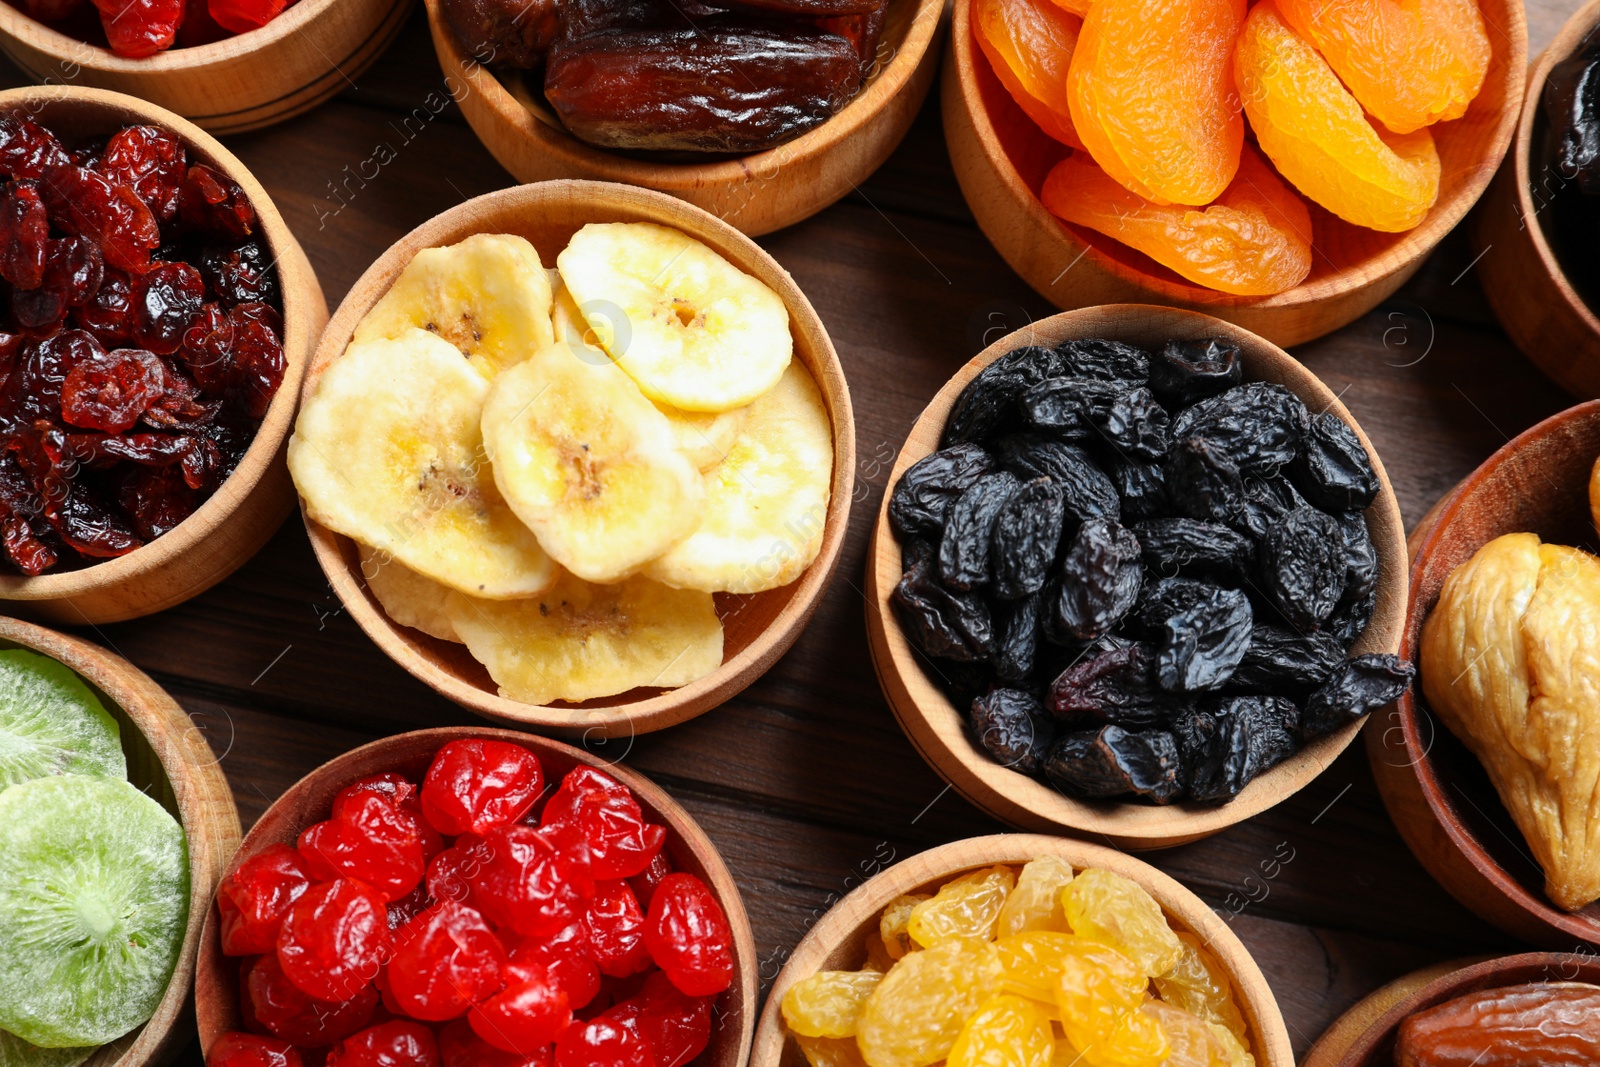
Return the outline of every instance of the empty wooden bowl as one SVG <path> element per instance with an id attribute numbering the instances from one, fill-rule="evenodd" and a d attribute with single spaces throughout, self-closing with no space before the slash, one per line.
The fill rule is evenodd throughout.
<path id="1" fill-rule="evenodd" d="M 67 141 L 112 133 L 127 124 L 149 123 L 171 130 L 188 146 L 190 159 L 213 167 L 242 187 L 258 214 L 259 232 L 275 262 L 282 299 L 286 368 L 283 381 L 240 464 L 209 500 L 171 531 L 129 554 L 74 570 L 61 570 L 34 577 L 18 576 L 7 564 L 0 578 L 0 597 L 13 613 L 71 625 L 120 621 L 163 610 L 201 593 L 228 576 L 259 550 L 293 509 L 295 494 L 283 459 L 304 369 L 328 316 L 325 300 L 309 261 L 263 187 L 238 160 L 214 138 L 180 116 L 132 96 L 78 87 L 47 86 L 0 91 L 0 110 L 23 111 Z"/>
<path id="2" fill-rule="evenodd" d="M 441 728 L 399 734 L 362 746 L 317 768 L 277 798 L 247 834 L 229 870 L 273 843 L 293 845 L 304 828 L 327 817 L 336 793 L 359 778 L 390 771 L 420 783 L 438 750 L 450 742 L 468 739 L 496 740 L 521 745 L 539 757 L 547 787 L 553 789 L 570 770 L 581 765 L 600 769 L 633 791 L 647 820 L 667 828 L 665 851 L 676 870 L 694 874 L 706 884 L 726 914 L 735 941 L 733 982 L 713 1006 L 714 1025 L 710 1045 L 694 1062 L 697 1067 L 745 1067 L 755 1019 L 758 963 L 751 927 L 737 886 L 713 843 L 691 816 L 657 785 L 622 766 L 606 762 L 578 748 L 528 734 L 491 728 Z M 195 1000 L 201 1047 L 206 1052 L 221 1033 L 242 1028 L 239 1004 L 239 959 L 222 955 L 217 911 L 207 900 L 195 985 Z"/>
<path id="3" fill-rule="evenodd" d="M 425 0 L 435 48 L 449 89 L 484 146 L 521 183 L 574 177 L 617 182 L 658 190 L 686 200 L 754 237 L 804 220 L 849 193 L 885 161 L 904 136 L 927 95 L 936 71 L 944 0 L 891 0 L 878 52 L 879 59 L 857 96 L 825 123 L 774 149 L 743 156 L 712 155 L 703 161 L 672 161 L 647 154 L 608 150 L 589 145 L 568 133 L 545 100 L 541 86 L 518 73 L 484 67 L 460 44 L 443 13 L 441 0 Z"/>
<path id="4" fill-rule="evenodd" d="M 1545 227 L 1551 218 L 1552 198 L 1573 180 L 1552 172 L 1543 159 L 1543 142 L 1548 126 L 1542 111 L 1542 96 L 1552 68 L 1569 57 L 1600 20 L 1600 0 L 1592 0 L 1576 12 L 1533 65 L 1512 147 L 1490 186 L 1473 227 L 1477 267 L 1484 292 L 1506 332 L 1522 352 L 1563 388 L 1584 399 L 1600 395 L 1600 319 L 1575 289 L 1552 248 Z"/>
<path id="5" fill-rule="evenodd" d="M 1027 118 L 998 80 L 972 37 L 969 0 L 955 0 L 952 36 L 942 81 L 943 120 L 952 163 L 968 204 L 983 231 L 1012 268 L 1039 293 L 1063 310 L 1116 302 L 1158 303 L 1202 311 L 1233 322 L 1285 348 L 1322 335 L 1357 318 L 1396 291 L 1477 201 L 1509 145 L 1523 96 L 1526 50 L 1525 16 L 1521 0 L 1480 0 L 1493 52 L 1483 88 L 1462 119 L 1432 127 L 1443 169 L 1438 201 L 1419 226 L 1403 234 L 1380 233 L 1346 223 L 1310 202 L 1314 231 L 1313 268 L 1305 283 L 1269 297 L 1237 297 L 1195 285 L 1108 236 L 1063 222 L 1046 210 L 1037 196 L 1047 173 L 1069 150 L 1045 135 Z"/>
<path id="6" fill-rule="evenodd" d="M 1406 559 L 1402 519 L 1382 462 L 1349 412 L 1323 383 L 1280 348 L 1236 326 L 1195 312 L 1143 305 L 1115 305 L 1058 314 L 1001 338 L 975 357 L 942 388 L 915 423 L 891 473 L 868 556 L 868 644 L 880 684 L 902 728 L 929 764 L 967 799 L 996 818 L 1023 829 L 1095 835 L 1126 849 L 1166 848 L 1213 834 L 1279 803 L 1309 783 L 1355 738 L 1360 722 L 1316 740 L 1250 783 L 1233 801 L 1220 805 L 1178 803 L 1165 806 L 1118 801 L 1087 801 L 1070 798 L 1034 778 L 997 763 L 971 740 L 962 714 L 926 672 L 927 660 L 908 643 L 889 599 L 902 574 L 901 547 L 886 517 L 893 489 L 906 469 L 935 450 L 956 395 L 987 365 L 1014 348 L 1029 344 L 1052 345 L 1067 339 L 1108 338 L 1158 350 L 1168 339 L 1222 338 L 1238 345 L 1244 356 L 1244 379 L 1280 383 L 1301 398 L 1313 412 L 1331 411 L 1347 422 L 1366 448 L 1380 482 L 1380 493 L 1365 515 L 1381 563 L 1376 611 L 1352 653 L 1397 652 L 1406 603 Z"/>
<path id="7" fill-rule="evenodd" d="M 180 706 L 149 677 L 122 658 L 90 642 L 0 616 L 0 648 L 25 648 L 56 660 L 80 675 L 118 723 L 130 782 L 158 801 L 182 823 L 187 839 L 191 885 L 187 927 L 182 952 L 163 999 L 148 1022 L 93 1053 L 85 1067 L 157 1067 L 170 1061 L 192 1038 L 191 990 L 203 923 L 217 885 L 240 840 L 240 821 L 228 783 L 204 736 Z"/>
<path id="8" fill-rule="evenodd" d="M 124 58 L 40 23 L 8 3 L 0 3 L 0 49 L 34 81 L 47 85 L 70 84 L 128 93 L 187 117 L 201 128 L 216 134 L 233 134 L 270 125 L 311 109 L 350 85 L 394 40 L 410 11 L 406 0 L 301 0 L 260 29 L 209 44 L 169 50 L 143 59 Z"/>
<path id="9" fill-rule="evenodd" d="M 702 242 L 776 292 L 788 308 L 796 358 L 810 371 L 823 395 L 833 426 L 834 468 L 821 553 L 800 579 L 782 588 L 748 596 L 716 593 L 717 610 L 725 628 L 723 665 L 713 673 L 680 689 L 643 689 L 577 704 L 538 706 L 503 698 L 483 666 L 463 647 L 391 622 L 363 581 L 355 542 L 306 519 L 314 551 L 332 586 L 353 618 L 394 661 L 443 695 L 480 714 L 515 723 L 608 737 L 653 731 L 684 721 L 730 699 L 761 675 L 795 642 L 809 619 L 838 560 L 848 520 L 854 474 L 854 426 L 848 387 L 838 357 L 816 312 L 786 271 L 748 237 L 702 210 L 661 193 L 609 183 L 554 181 L 497 191 L 459 205 L 415 229 L 385 252 L 352 287 L 324 334 L 303 386 L 309 397 L 324 369 L 342 354 L 361 318 L 384 294 L 419 249 L 452 244 L 476 233 L 513 233 L 530 240 L 548 267 L 576 231 L 587 223 L 650 222 L 673 227 Z"/>
<path id="10" fill-rule="evenodd" d="M 806 1058 L 788 1034 L 780 1004 L 790 986 L 824 969 L 859 970 L 866 959 L 866 938 L 877 931 L 881 912 L 896 897 L 914 892 L 933 893 L 948 880 L 969 870 L 1000 864 L 1021 865 L 1038 855 L 1058 855 L 1079 871 L 1089 867 L 1106 869 L 1140 884 L 1161 906 L 1174 930 L 1196 934 L 1224 967 L 1249 1032 L 1251 1050 L 1259 1067 L 1293 1067 L 1294 1059 L 1287 1030 L 1274 997 L 1257 964 L 1226 922 L 1209 906 L 1173 878 L 1143 862 L 1111 848 L 1053 836 L 1022 834 L 1002 834 L 959 841 L 935 847 L 879 872 L 831 907 L 796 946 L 772 985 L 756 1032 L 750 1067 L 806 1067 Z"/>
<path id="11" fill-rule="evenodd" d="M 1444 962 L 1409 974 L 1369 995 L 1344 1013 L 1318 1040 L 1305 1057 L 1300 1067 L 1394 1067 L 1394 1045 L 1402 1022 L 1411 1015 L 1462 996 L 1506 986 L 1548 982 L 1577 982 L 1600 983 L 1600 961 L 1593 956 L 1562 953 L 1529 953 L 1495 959 Z"/>
<path id="12" fill-rule="evenodd" d="M 1543 894 L 1544 879 L 1480 764 L 1428 707 L 1419 682 L 1366 733 L 1370 764 L 1389 813 L 1412 851 L 1442 886 L 1481 918 L 1530 943 L 1565 950 L 1582 943 L 1600 944 L 1600 903 L 1571 914 L 1550 903 Z M 1489 541 L 1505 533 L 1528 531 L 1554 543 L 1593 547 L 1596 535 L 1590 515 L 1588 484 L 1590 471 L 1600 453 L 1600 401 L 1590 401 L 1548 418 L 1507 443 L 1434 507 L 1411 535 L 1410 607 L 1400 637 L 1400 656 L 1416 662 L 1422 627 L 1450 573 Z"/>

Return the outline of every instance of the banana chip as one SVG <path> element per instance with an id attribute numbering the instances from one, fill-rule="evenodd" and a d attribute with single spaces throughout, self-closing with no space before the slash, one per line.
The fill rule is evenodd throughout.
<path id="1" fill-rule="evenodd" d="M 412 628 L 442 640 L 461 643 L 444 608 L 452 590 L 407 568 L 397 561 L 364 545 L 358 545 L 361 575 L 390 620 L 399 625 Z"/>

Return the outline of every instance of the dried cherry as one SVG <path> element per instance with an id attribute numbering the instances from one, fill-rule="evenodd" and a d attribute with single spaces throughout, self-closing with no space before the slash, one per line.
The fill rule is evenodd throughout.
<path id="1" fill-rule="evenodd" d="M 49 220 L 36 180 L 23 179 L 10 182 L 0 188 L 0 277 L 18 289 L 35 289 L 43 283 L 47 257 L 49 234 Z"/>
<path id="2" fill-rule="evenodd" d="M 189 167 L 179 188 L 175 218 L 178 226 L 185 233 L 236 244 L 244 241 L 255 231 L 257 220 L 253 206 L 241 188 L 227 176 L 203 164 L 194 164 Z"/>
<path id="3" fill-rule="evenodd" d="M 129 188 L 146 204 L 159 223 L 170 222 L 177 210 L 179 188 L 186 173 L 187 153 L 183 144 L 170 132 L 151 125 L 126 126 L 110 137 L 93 167 L 111 181 Z"/>
<path id="4" fill-rule="evenodd" d="M 433 1031 L 420 1023 L 402 1019 L 381 1023 L 347 1037 L 329 1051 L 324 1067 L 440 1067 L 440 1057 Z"/>

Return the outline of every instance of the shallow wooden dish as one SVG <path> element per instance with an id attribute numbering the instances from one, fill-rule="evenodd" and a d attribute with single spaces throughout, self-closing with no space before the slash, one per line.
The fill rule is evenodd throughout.
<path id="1" fill-rule="evenodd" d="M 1552 196 L 1569 182 L 1535 157 L 1546 126 L 1540 101 L 1552 67 L 1568 58 L 1600 19 L 1600 0 L 1592 0 L 1575 13 L 1533 65 L 1512 147 L 1490 186 L 1471 231 L 1484 293 L 1510 338 L 1529 359 L 1567 391 L 1583 399 L 1600 395 L 1600 319 L 1570 283 L 1541 222 L 1552 206 Z"/>
<path id="2" fill-rule="evenodd" d="M 358 624 L 397 663 L 443 695 L 480 714 L 514 723 L 610 737 L 659 730 L 702 713 L 735 696 L 769 668 L 799 637 L 837 563 L 847 524 L 853 484 L 855 440 L 849 391 L 839 359 L 816 312 L 786 271 L 748 237 L 698 208 L 658 192 L 599 182 L 554 181 L 497 191 L 459 205 L 415 229 L 385 252 L 352 288 L 327 328 L 304 381 L 305 395 L 314 390 L 322 370 L 342 354 L 357 324 L 420 249 L 455 243 L 474 233 L 516 233 L 530 240 L 548 266 L 577 229 L 590 222 L 652 222 L 675 227 L 701 241 L 776 291 L 789 309 L 797 359 L 812 373 L 826 401 L 833 424 L 834 472 L 822 547 L 818 558 L 799 580 L 782 588 L 750 596 L 716 594 L 717 609 L 725 628 L 724 663 L 713 674 L 678 689 L 643 689 L 577 704 L 536 706 L 503 698 L 486 671 L 463 647 L 392 623 L 362 580 L 355 542 L 305 519 L 316 556 L 335 591 Z"/>
<path id="3" fill-rule="evenodd" d="M 1236 1000 L 1247 1023 L 1255 1062 L 1263 1067 L 1293 1067 L 1294 1059 L 1287 1030 L 1273 995 L 1257 964 L 1230 928 L 1213 909 L 1171 877 L 1141 861 L 1104 846 L 1046 835 L 1004 834 L 964 840 L 938 846 L 881 871 L 830 908 L 796 946 L 772 985 L 756 1033 L 750 1067 L 807 1067 L 799 1047 L 789 1039 L 781 1011 L 781 999 L 793 984 L 824 969 L 859 969 L 865 960 L 865 937 L 876 931 L 883 908 L 897 896 L 919 891 L 931 893 L 948 880 L 965 871 L 999 863 L 1020 865 L 1041 854 L 1061 856 L 1077 870 L 1092 867 L 1107 869 L 1138 883 L 1157 900 L 1176 929 L 1198 935 L 1227 971 Z"/>
<path id="4" fill-rule="evenodd" d="M 301 0 L 263 28 L 207 45 L 172 49 L 144 59 L 127 59 L 48 27 L 7 3 L 0 3 L 0 49 L 33 80 L 46 85 L 73 84 L 128 93 L 180 114 L 211 133 L 232 134 L 271 125 L 315 107 L 352 83 L 395 39 L 410 10 L 406 0 Z"/>
<path id="5" fill-rule="evenodd" d="M 902 575 L 900 545 L 887 520 L 888 501 L 903 472 L 935 449 L 949 411 L 960 391 L 982 368 L 1011 349 L 1028 344 L 1051 345 L 1070 338 L 1108 338 L 1157 348 L 1168 339 L 1222 337 L 1238 344 L 1246 357 L 1244 379 L 1280 383 L 1302 398 L 1312 411 L 1332 411 L 1351 425 L 1369 453 L 1382 488 L 1366 518 L 1381 562 L 1376 612 L 1353 652 L 1396 652 L 1406 603 L 1404 534 L 1399 509 L 1381 461 L 1351 415 L 1324 384 L 1280 348 L 1234 325 L 1194 312 L 1144 305 L 1114 305 L 1058 314 L 1001 338 L 975 357 L 942 388 L 915 423 L 888 480 L 868 557 L 868 644 L 880 684 L 904 731 L 929 764 L 968 800 L 1000 820 L 1023 829 L 1095 835 L 1125 849 L 1165 848 L 1211 835 L 1279 803 L 1309 783 L 1355 738 L 1360 722 L 1319 739 L 1253 781 L 1235 800 L 1220 806 L 1182 803 L 1164 806 L 1112 801 L 1092 802 L 1073 799 L 1028 776 L 996 763 L 970 740 L 962 715 L 925 671 L 926 659 L 907 642 L 888 598 Z"/>
<path id="6" fill-rule="evenodd" d="M 1302 1067 L 1393 1067 L 1394 1045 L 1400 1024 L 1412 1014 L 1468 994 L 1498 987 L 1530 983 L 1579 981 L 1600 984 L 1600 961 L 1592 956 L 1561 953 L 1530 953 L 1495 959 L 1449 961 L 1404 976 L 1368 996 L 1344 1013 L 1318 1040 L 1302 1061 Z"/>
<path id="7" fill-rule="evenodd" d="M 191 987 L 204 919 L 221 876 L 240 842 L 240 824 L 231 789 L 204 735 L 172 697 L 131 663 L 93 643 L 0 615 L 0 648 L 25 648 L 57 660 L 80 675 L 119 723 L 129 780 L 167 808 L 182 824 L 187 835 L 191 882 L 188 923 L 182 953 L 167 990 L 151 1020 L 91 1055 L 85 1067 L 158 1067 L 171 1061 L 192 1039 Z"/>
<path id="8" fill-rule="evenodd" d="M 802 220 L 846 195 L 883 163 L 903 138 L 933 83 L 942 28 L 943 0 L 891 0 L 875 67 L 858 95 L 827 122 L 777 148 L 741 157 L 715 157 L 703 162 L 674 162 L 594 147 L 570 135 L 546 104 L 540 84 L 505 80 L 473 58 L 462 46 L 442 14 L 442 0 L 425 0 L 434 43 L 448 90 L 487 149 L 521 183 L 574 177 L 616 182 L 664 191 L 702 208 L 750 236 L 762 235 Z"/>
<path id="9" fill-rule="evenodd" d="M 1477 915 L 1521 939 L 1544 947 L 1567 949 L 1581 943 L 1600 944 L 1600 903 L 1573 914 L 1552 905 L 1543 894 L 1544 879 L 1480 764 L 1430 710 L 1418 683 L 1365 734 L 1371 766 L 1389 813 L 1412 851 L 1442 886 Z M 1400 656 L 1416 661 L 1422 626 L 1449 574 L 1487 542 L 1508 532 L 1531 531 L 1548 541 L 1595 549 L 1596 536 L 1590 515 L 1587 486 L 1591 468 L 1600 452 L 1600 401 L 1589 401 L 1544 420 L 1505 445 L 1451 492 L 1423 520 L 1411 536 L 1410 606 L 1401 635 Z"/>
<path id="10" fill-rule="evenodd" d="M 322 290 L 306 256 L 263 187 L 235 157 L 209 134 L 169 111 L 127 95 L 77 87 L 47 86 L 0 91 L 0 110 L 22 110 L 66 139 L 109 133 L 125 124 L 150 123 L 170 129 L 187 144 L 191 157 L 224 172 L 243 188 L 258 213 L 261 234 L 275 260 L 282 294 L 286 367 L 282 384 L 242 461 L 218 491 L 176 529 L 127 555 L 74 570 L 24 578 L 8 567 L 0 577 L 0 597 L 13 613 L 71 625 L 120 621 L 153 613 L 194 597 L 227 577 L 261 548 L 293 509 L 293 489 L 283 457 L 298 398 L 301 377 L 328 315 Z"/>
<path id="11" fill-rule="evenodd" d="M 594 766 L 633 790 L 647 818 L 667 828 L 666 850 L 676 870 L 694 874 L 706 883 L 726 913 L 734 937 L 735 959 L 733 983 L 712 1008 L 717 1023 L 707 1050 L 693 1062 L 699 1067 L 743 1067 L 749 1054 L 756 1009 L 758 961 L 751 927 L 738 888 L 715 846 L 689 814 L 662 789 L 635 772 L 559 742 L 511 730 L 456 727 L 407 732 L 364 745 L 317 768 L 278 797 L 250 830 L 228 870 L 267 846 L 278 843 L 293 844 L 305 827 L 326 817 L 336 792 L 359 778 L 381 772 L 399 772 L 419 782 L 439 749 L 451 741 L 473 738 L 521 744 L 538 756 L 551 789 L 575 766 Z M 205 1052 L 222 1032 L 239 1029 L 238 960 L 222 955 L 216 910 L 207 899 L 195 986 L 195 999 L 201 1047 Z"/>
<path id="12" fill-rule="evenodd" d="M 1462 119 L 1433 127 L 1443 171 L 1438 202 L 1418 227 L 1404 234 L 1384 234 L 1347 224 L 1308 201 L 1314 226 L 1314 265 L 1306 282 L 1271 297 L 1237 297 L 1196 286 L 1110 237 L 1060 221 L 1043 207 L 1037 195 L 1047 173 L 1069 150 L 1040 132 L 1001 86 L 972 37 L 968 0 L 955 0 L 952 36 L 942 80 L 943 120 L 952 163 L 968 204 L 983 231 L 1012 268 L 1039 293 L 1063 310 L 1116 302 L 1158 303 L 1203 311 L 1235 323 L 1285 348 L 1323 335 L 1359 317 L 1397 290 L 1480 197 L 1510 143 L 1521 105 L 1526 54 L 1526 19 L 1521 0 L 1480 0 L 1494 52 L 1483 88 Z"/>

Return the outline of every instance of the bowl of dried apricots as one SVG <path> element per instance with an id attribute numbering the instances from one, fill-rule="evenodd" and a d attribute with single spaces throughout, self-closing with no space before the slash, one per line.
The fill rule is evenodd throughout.
<path id="1" fill-rule="evenodd" d="M 1338 6 L 1325 0 L 1213 0 L 1150 12 L 1133 0 L 1090 5 L 1079 0 L 957 0 L 943 91 L 943 116 L 954 169 L 976 220 L 1011 266 L 1039 292 L 1063 309 L 1123 301 L 1160 303 L 1207 311 L 1284 346 L 1308 340 L 1350 322 L 1398 289 L 1483 192 L 1511 141 L 1523 97 L 1527 29 L 1522 5 L 1508 0 L 1457 0 L 1413 6 L 1378 0 Z"/>

